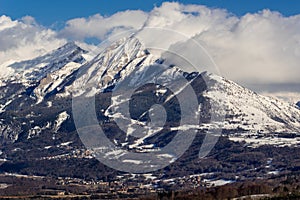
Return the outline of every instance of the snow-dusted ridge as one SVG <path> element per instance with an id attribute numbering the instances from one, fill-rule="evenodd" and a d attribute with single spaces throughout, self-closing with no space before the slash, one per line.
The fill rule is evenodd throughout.
<path id="1" fill-rule="evenodd" d="M 45 77 L 49 74 L 60 69 L 67 64 L 71 62 L 79 63 L 81 64 L 85 62 L 85 58 L 81 55 L 87 52 L 79 47 L 73 42 L 69 42 L 63 46 L 49 53 L 31 60 L 22 61 L 9 65 L 8 68 L 14 70 L 14 74 L 11 78 L 17 81 L 21 81 L 25 82 L 29 80 L 35 81 L 40 80 Z"/>
<path id="2" fill-rule="evenodd" d="M 214 103 L 223 102 L 223 107 L 225 108 L 226 114 L 225 120 L 223 124 L 223 131 L 228 135 L 230 140 L 241 142 L 245 142 L 252 147 L 256 147 L 267 144 L 280 147 L 285 146 L 300 146 L 300 111 L 296 105 L 271 97 L 261 95 L 241 86 L 234 82 L 215 75 L 209 75 L 207 76 L 216 81 L 213 87 L 208 89 L 205 95 L 207 97 Z M 294 137 L 286 137 L 286 134 L 294 134 Z"/>
<path id="3" fill-rule="evenodd" d="M 142 66 L 148 66 L 155 61 L 155 58 L 151 55 L 147 51 L 139 41 L 139 40 L 134 37 L 124 38 L 114 43 L 110 46 L 88 63 L 81 68 L 82 75 L 77 78 L 73 85 L 75 90 L 77 89 L 82 90 L 81 86 L 87 84 L 91 85 L 91 89 L 92 93 L 88 94 L 89 96 L 94 95 L 96 91 L 100 91 L 113 85 L 122 80 L 134 71 Z M 76 93 L 72 94 L 76 96 Z"/>
<path id="4" fill-rule="evenodd" d="M 278 99 L 261 95 L 239 85 L 232 81 L 213 75 L 209 75 L 212 79 L 216 80 L 216 84 L 211 88 L 209 88 L 205 96 L 209 97 L 213 101 L 220 102 L 224 102 L 224 106 L 226 110 L 226 120 L 224 126 L 225 129 L 234 129 L 239 128 L 251 131 L 257 131 L 266 133 L 271 132 L 289 132 L 298 133 L 300 130 L 300 113 L 296 106 L 286 102 L 278 100 Z M 225 97 L 225 99 L 219 99 Z"/>

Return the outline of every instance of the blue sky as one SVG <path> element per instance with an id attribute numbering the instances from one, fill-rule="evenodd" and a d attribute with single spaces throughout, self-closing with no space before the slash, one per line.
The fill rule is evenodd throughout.
<path id="1" fill-rule="evenodd" d="M 49 26 L 58 27 L 68 20 L 79 17 L 87 17 L 99 13 L 102 15 L 110 15 L 119 11 L 136 9 L 140 9 L 146 11 L 150 11 L 155 5 L 159 6 L 164 1 L 160 0 L 109 0 L 111 1 L 103 0 L 29 0 L 0 0 L 0 15 L 8 15 L 14 19 L 18 19 L 24 16 L 29 15 L 35 18 L 37 22 L 45 26 Z M 252 13 L 267 8 L 281 12 L 283 15 L 288 16 L 298 14 L 300 10 L 300 1 L 284 0 L 228 0 L 183 0 L 185 1 L 177 1 L 185 4 L 202 4 L 214 8 L 225 8 L 236 15 L 241 16 L 248 12 Z"/>

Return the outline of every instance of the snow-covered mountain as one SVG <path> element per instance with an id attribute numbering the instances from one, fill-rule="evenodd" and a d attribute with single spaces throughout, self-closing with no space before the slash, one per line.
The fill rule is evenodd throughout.
<path id="1" fill-rule="evenodd" d="M 220 102 L 224 102 L 224 106 L 226 110 L 226 120 L 224 126 L 225 129 L 241 129 L 254 131 L 258 131 L 262 133 L 291 132 L 297 133 L 300 129 L 300 114 L 298 109 L 292 104 L 270 97 L 260 95 L 229 80 L 212 75 L 210 77 L 217 80 L 216 84 L 213 88 L 209 89 L 206 96 L 210 98 L 213 101 Z M 225 101 L 219 97 L 226 97 Z"/>
<path id="2" fill-rule="evenodd" d="M 255 147 L 267 144 L 278 146 L 299 146 L 300 144 L 299 138 L 300 124 L 300 112 L 296 105 L 271 97 L 264 96 L 252 91 L 237 84 L 232 81 L 214 75 L 210 75 L 210 78 L 217 80 L 215 85 L 207 90 L 205 96 L 215 103 L 222 102 L 226 115 L 223 125 L 223 131 L 228 135 L 231 140 L 241 142 L 245 142 L 251 146 Z"/>
<path id="3" fill-rule="evenodd" d="M 180 66 L 168 66 L 166 61 L 154 55 L 136 38 L 131 37 L 117 41 L 91 60 L 85 60 L 86 55 L 92 55 L 71 42 L 54 51 L 32 60 L 12 64 L 8 68 L 14 71 L 9 77 L 1 77 L 0 96 L 0 159 L 3 164 L 0 168 L 2 172 L 25 174 L 53 175 L 59 177 L 76 177 L 80 176 L 97 178 L 102 176 L 113 177 L 112 171 L 95 160 L 93 149 L 86 149 L 79 137 L 74 121 L 73 99 L 81 96 L 94 101 L 97 119 L 111 143 L 129 152 L 143 153 L 156 152 L 171 142 L 178 131 L 199 130 L 186 153 L 178 159 L 170 152 L 163 154 L 157 154 L 157 158 L 173 164 L 159 172 L 155 176 L 166 178 L 170 175 L 176 177 L 180 172 L 182 176 L 210 172 L 224 180 L 223 171 L 226 176 L 230 170 L 234 181 L 248 177 L 269 176 L 269 173 L 284 171 L 288 168 L 292 170 L 298 158 L 295 154 L 300 145 L 300 109 L 295 105 L 258 94 L 227 79 L 208 72 L 195 72 L 189 73 L 182 71 Z M 199 150 L 202 146 L 204 135 L 214 133 L 220 127 L 222 131 L 222 135 L 206 159 L 199 159 Z M 130 167 L 134 166 L 139 160 L 119 158 L 120 153 L 112 151 L 109 156 L 115 156 Z M 180 95 L 188 107 L 184 116 L 181 111 Z M 188 106 L 195 96 L 197 101 L 196 108 Z M 88 118 L 87 112 L 78 113 L 82 119 Z M 183 95 L 190 88 L 196 95 Z M 129 105 L 130 114 L 121 111 Z M 86 103 L 77 105 L 85 110 Z M 283 162 L 290 165 L 284 169 Z M 212 120 L 214 116 L 218 116 L 216 121 Z M 153 107 L 154 103 L 162 106 Z"/>
<path id="4" fill-rule="evenodd" d="M 34 96 L 37 98 L 38 102 L 41 102 L 45 96 L 61 89 L 61 85 L 68 75 L 74 72 L 81 65 L 86 62 L 84 56 L 87 52 L 79 47 L 73 42 L 69 42 L 63 46 L 45 55 L 36 58 L 32 60 L 28 60 L 20 62 L 15 63 L 6 67 L 8 71 L 12 71 L 11 72 L 10 76 L 2 77 L 1 81 L 3 86 L 13 83 L 21 83 L 24 87 L 34 89 Z"/>
<path id="5" fill-rule="evenodd" d="M 47 76 L 47 75 L 60 69 L 68 63 L 73 62 L 82 64 L 85 60 L 82 54 L 87 53 L 87 52 L 79 47 L 73 42 L 69 42 L 63 46 L 45 55 L 35 58 L 35 59 L 23 61 L 12 64 L 6 67 L 11 71 L 12 71 L 10 76 L 4 78 L 9 80 L 11 79 L 17 81 L 22 81 L 24 82 L 32 80 L 33 81 L 37 81 Z"/>
<path id="6" fill-rule="evenodd" d="M 1 132 L 3 139 L 16 141 L 21 133 L 27 134 L 26 138 L 34 138 L 33 130 L 54 130 L 59 131 L 58 127 L 54 128 L 55 122 L 63 112 L 67 116 L 73 114 L 68 103 L 72 96 L 80 95 L 83 84 L 88 89 L 84 95 L 92 96 L 98 93 L 111 91 L 120 83 L 126 81 L 129 87 L 140 86 L 144 83 L 159 83 L 154 92 L 157 98 L 165 99 L 161 102 L 163 104 L 170 100 L 170 92 L 166 88 L 184 76 L 197 92 L 198 101 L 203 103 L 199 109 L 199 115 L 209 118 L 208 102 L 217 104 L 224 109 L 225 120 L 220 122 L 223 132 L 234 136 L 241 135 L 259 135 L 279 133 L 300 133 L 300 111 L 297 107 L 270 97 L 260 95 L 224 78 L 206 72 L 202 73 L 187 73 L 182 71 L 179 66 L 164 66 L 164 60 L 151 54 L 138 39 L 132 37 L 122 39 L 113 44 L 89 62 L 85 60 L 83 55 L 88 53 L 73 43 L 68 43 L 62 47 L 50 53 L 32 60 L 16 63 L 9 66 L 14 72 L 10 77 L 2 78 L 2 82 L 6 85 L 1 87 Z M 101 109 L 104 118 L 111 120 L 120 115 L 111 113 L 112 106 L 118 107 L 124 102 L 117 98 L 112 98 L 112 105 Z M 202 130 L 214 129 L 216 124 L 205 122 L 190 128 Z M 48 117 L 47 110 L 54 108 L 58 104 L 67 104 L 55 114 Z M 34 119 L 39 116 L 43 116 L 47 120 L 39 123 Z M 18 119 L 10 116 L 11 110 L 20 115 Z M 188 129 L 189 126 L 173 128 L 172 130 Z M 133 123 L 142 123 L 137 120 L 125 119 Z M 187 86 L 183 84 L 178 90 L 184 90 Z M 71 117 L 64 117 L 63 121 L 72 120 Z M 132 123 L 130 131 L 135 127 Z M 143 107 L 141 102 L 137 107 Z M 59 127 L 64 125 L 61 121 Z M 165 88 L 158 85 L 163 85 L 167 87 Z"/>

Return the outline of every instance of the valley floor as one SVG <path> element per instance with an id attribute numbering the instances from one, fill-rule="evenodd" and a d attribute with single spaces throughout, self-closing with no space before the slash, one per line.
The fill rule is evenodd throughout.
<path id="1" fill-rule="evenodd" d="M 120 187 L 116 181 L 106 183 L 102 182 L 97 183 L 87 182 L 83 182 L 78 179 L 68 179 L 33 176 L 24 176 L 13 174 L 0 174 L 0 199 L 67 199 L 75 199 L 79 200 L 84 199 L 142 199 L 146 200 L 157 199 L 234 199 L 238 200 L 247 199 L 300 199 L 300 173 L 292 173 L 278 176 L 267 179 L 250 180 L 230 183 L 220 186 L 209 186 L 201 184 L 193 188 L 189 187 L 189 183 L 186 183 L 186 187 L 181 189 L 169 189 L 167 184 L 163 187 L 150 190 L 143 187 L 145 186 L 142 182 L 136 187 L 131 186 L 124 187 Z"/>

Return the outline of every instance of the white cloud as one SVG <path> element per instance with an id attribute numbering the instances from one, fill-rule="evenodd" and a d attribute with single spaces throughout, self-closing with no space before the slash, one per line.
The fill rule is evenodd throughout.
<path id="1" fill-rule="evenodd" d="M 161 7 L 154 8 L 150 13 L 145 26 L 166 28 L 174 30 L 191 37 L 195 35 L 212 29 L 221 30 L 234 23 L 238 20 L 237 17 L 232 16 L 224 10 L 220 9 L 211 9 L 204 6 L 198 5 L 185 5 L 177 3 L 163 3 Z"/>
<path id="2" fill-rule="evenodd" d="M 276 12 L 272 12 L 268 10 L 263 11 L 255 14 L 247 14 L 234 23 L 226 29 L 220 31 L 213 29 L 201 33 L 194 38 L 205 42 L 209 51 L 210 51 L 222 72 L 227 77 L 236 81 L 246 83 L 280 83 L 291 82 L 299 83 L 300 81 L 300 29 L 300 15 L 289 17 L 284 17 Z"/>
<path id="3" fill-rule="evenodd" d="M 164 3 L 162 6 L 154 9 L 149 13 L 149 17 L 145 24 L 148 26 L 165 28 L 185 34 L 187 37 L 191 37 L 203 45 L 213 58 L 223 75 L 228 78 L 243 84 L 260 83 L 300 83 L 300 15 L 289 17 L 284 17 L 280 13 L 267 10 L 252 14 L 247 14 L 239 18 L 221 9 L 211 9 L 203 6 L 193 5 L 184 5 L 176 3 Z M 188 41 L 186 46 L 179 40 L 182 43 L 176 44 L 176 39 L 169 44 L 173 43 L 172 49 L 184 54 L 195 63 L 200 62 L 195 50 L 191 44 L 191 40 Z M 162 37 L 155 37 L 157 44 L 166 42 L 166 38 Z M 162 38 L 161 42 L 158 38 Z M 199 64 L 203 64 L 202 60 Z"/>
<path id="4" fill-rule="evenodd" d="M 66 37 L 71 37 L 78 40 L 82 40 L 88 38 L 94 37 L 102 40 L 106 38 L 107 36 L 118 32 L 125 31 L 129 29 L 138 29 L 142 27 L 147 17 L 146 13 L 142 11 L 125 11 L 123 12 L 119 12 L 111 16 L 107 17 L 97 14 L 88 18 L 79 18 L 73 19 L 68 21 L 64 30 L 60 34 Z"/>
<path id="5" fill-rule="evenodd" d="M 57 35 L 54 31 L 50 30 L 38 25 L 32 17 L 27 16 L 20 20 L 13 20 L 9 17 L 5 16 L 0 16 L 0 60 L 1 72 L 5 65 L 10 64 L 13 62 L 22 60 L 31 59 L 35 57 L 46 53 L 64 44 L 67 41 L 64 39 L 57 39 Z"/>

